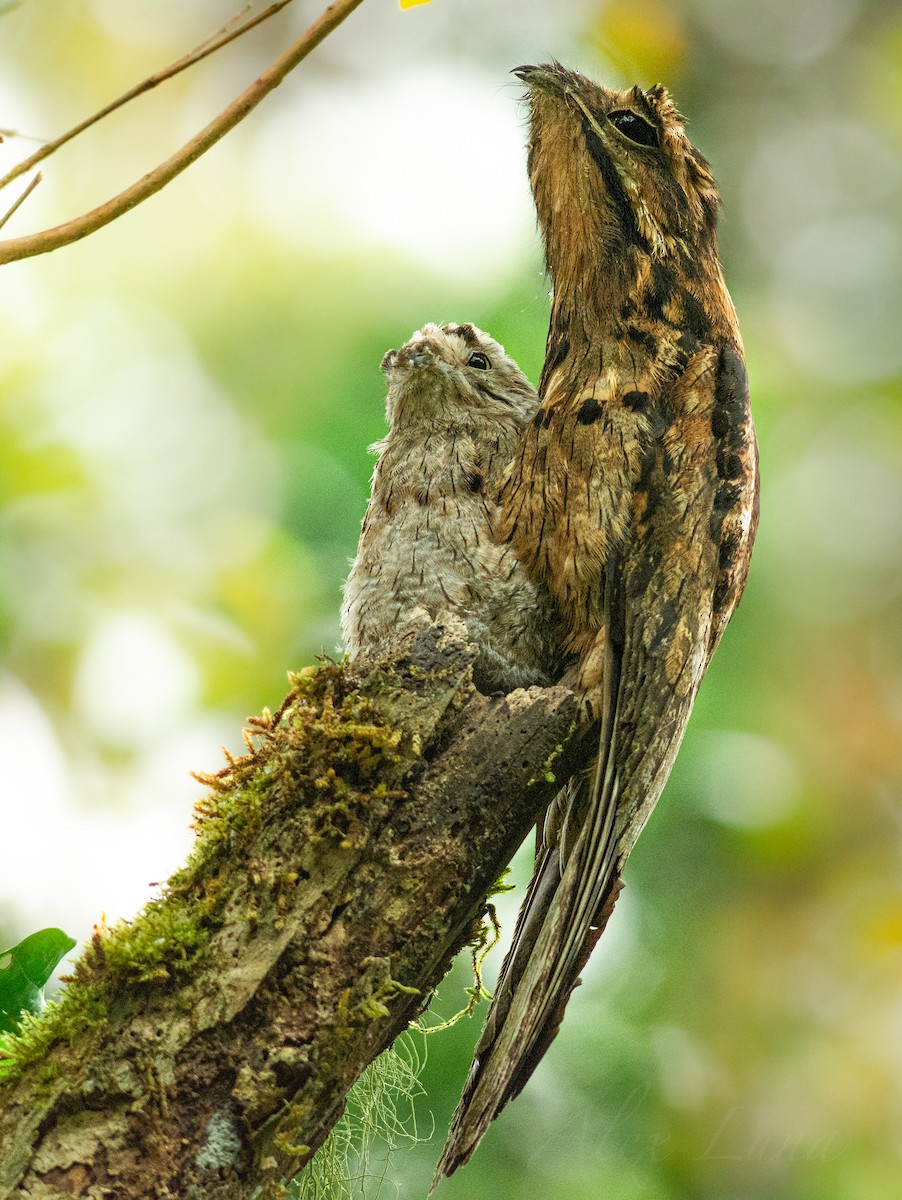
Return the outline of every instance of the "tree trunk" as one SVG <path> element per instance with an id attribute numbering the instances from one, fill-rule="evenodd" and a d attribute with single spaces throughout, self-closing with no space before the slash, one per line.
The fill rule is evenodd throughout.
<path id="1" fill-rule="evenodd" d="M 563 685 L 490 698 L 475 693 L 470 679 L 472 656 L 460 625 L 424 626 L 393 659 L 352 671 L 332 664 L 302 672 L 280 712 L 252 721 L 253 750 L 213 778 L 211 796 L 198 807 L 198 838 L 189 861 L 133 922 L 97 930 L 58 1005 L 25 1026 L 6 1063 L 0 1060 L 0 1196 L 210 1199 L 275 1198 L 325 1140 L 359 1074 L 423 1008 L 457 951 L 472 937 L 488 892 L 540 811 L 582 759 L 575 696 Z"/>

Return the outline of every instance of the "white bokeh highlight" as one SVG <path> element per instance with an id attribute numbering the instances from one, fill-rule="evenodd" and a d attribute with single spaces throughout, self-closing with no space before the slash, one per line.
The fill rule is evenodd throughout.
<path id="1" fill-rule="evenodd" d="M 75 713 L 101 744 L 121 749 L 134 749 L 150 743 L 178 727 L 192 710 L 198 698 L 200 680 L 198 669 L 188 656 L 179 649 L 161 622 L 146 614 L 113 614 L 102 621 L 83 651 L 75 676 L 73 695 Z"/>
<path id="2" fill-rule="evenodd" d="M 523 166 L 524 129 L 516 98 L 518 89 L 491 76 L 458 70 L 422 68 L 397 77 L 325 80 L 315 95 L 307 96 L 301 114 L 286 108 L 266 126 L 255 150 L 253 179 L 261 212 L 289 241 L 311 253 L 331 255 L 353 244 L 396 251 L 444 273 L 491 280 L 520 262 L 519 253 L 534 238 L 534 213 Z"/>

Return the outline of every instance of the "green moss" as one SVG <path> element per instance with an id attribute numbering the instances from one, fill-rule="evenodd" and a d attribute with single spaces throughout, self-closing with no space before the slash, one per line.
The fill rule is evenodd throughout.
<path id="1" fill-rule="evenodd" d="M 103 989 L 95 985 L 84 985 L 80 987 L 70 987 L 59 1002 L 50 1002 L 42 1013 L 24 1015 L 17 1033 L 6 1035 L 0 1055 L 0 1083 L 11 1083 L 21 1074 L 25 1067 L 45 1059 L 50 1048 L 57 1042 L 71 1043 L 90 1036 L 106 1026 L 108 1011 L 108 999 Z M 41 1083 L 50 1084 L 57 1074 L 57 1067 L 49 1061 Z"/>
<path id="2" fill-rule="evenodd" d="M 366 1021 L 370 1021 L 391 1016 L 390 1010 L 383 1001 L 390 999 L 399 994 L 414 995 L 420 995 L 419 989 L 403 985 L 397 981 L 390 979 L 375 992 L 361 1000 L 357 1005 L 354 1011 L 354 1015 Z"/>
<path id="3" fill-rule="evenodd" d="M 277 713 L 251 719 L 245 734 L 249 753 L 240 759 L 229 759 L 227 766 L 214 775 L 198 775 L 212 790 L 197 806 L 196 817 L 199 839 L 192 867 L 225 840 L 234 854 L 235 838 L 246 839 L 258 831 L 285 793 L 290 793 L 292 809 L 306 801 L 308 806 L 318 805 L 323 791 L 339 801 L 360 800 L 372 784 L 377 799 L 387 799 L 392 794 L 380 780 L 387 766 L 398 762 L 402 732 L 377 721 L 372 703 L 353 690 L 345 694 L 342 670 L 332 663 L 319 669 L 311 668 L 291 676 L 292 690 Z"/>
<path id="4" fill-rule="evenodd" d="M 179 972 L 187 972 L 205 940 L 201 918 L 182 906 L 160 899 L 149 903 L 134 922 L 121 921 L 112 928 L 102 925 L 95 927 L 94 934 L 59 1001 L 49 1005 L 42 1014 L 26 1018 L 17 1034 L 6 1039 L 0 1055 L 0 1081 L 12 1081 L 28 1065 L 43 1059 L 54 1042 L 83 1044 L 106 1026 L 112 1003 L 132 986 L 170 979 Z"/>
<path id="5" fill-rule="evenodd" d="M 509 877 L 512 871 L 511 867 L 507 865 L 501 873 L 498 878 L 489 890 L 487 894 L 487 900 L 491 900 L 494 896 L 511 892 L 515 890 L 515 885 L 508 882 Z"/>
<path id="6" fill-rule="evenodd" d="M 274 1147 L 282 1153 L 291 1157 L 306 1159 L 311 1155 L 310 1146 L 295 1140 L 300 1132 L 309 1120 L 311 1113 L 311 1105 L 309 1101 L 303 1101 L 295 1103 L 286 1104 L 279 1122 L 280 1128 L 273 1140 Z"/>
<path id="7" fill-rule="evenodd" d="M 149 903 L 134 923 L 123 921 L 108 930 L 102 929 L 102 937 L 94 939 L 86 956 L 112 989 L 125 985 L 170 979 L 174 974 L 188 970 L 205 940 L 202 914 L 165 897 Z"/>
<path id="8" fill-rule="evenodd" d="M 339 1043 L 362 1025 L 391 1016 L 390 1010 L 384 1002 L 398 995 L 420 995 L 419 989 L 405 985 L 392 978 L 390 960 L 385 957 L 372 957 L 363 961 L 360 975 L 353 988 L 345 989 L 338 1000 L 335 1016 L 335 1029 L 336 1039 Z"/>
<path id="9" fill-rule="evenodd" d="M 555 762 L 564 752 L 566 746 L 577 730 L 577 723 L 571 723 L 565 742 L 557 744 L 541 765 L 540 774 L 527 782 L 527 786 L 533 786 L 540 781 L 551 784 L 556 782 L 556 775 L 552 769 Z"/>
<path id="10" fill-rule="evenodd" d="M 244 736 L 249 753 L 237 759 L 227 755 L 227 765 L 213 776 L 199 776 L 210 788 L 195 810 L 196 840 L 186 865 L 174 874 L 161 897 L 150 902 L 133 921 L 98 927 L 59 1001 L 38 1018 L 29 1021 L 0 1048 L 0 1082 L 14 1079 L 24 1067 L 43 1058 L 56 1042 L 83 1045 L 103 1027 L 114 1006 L 118 1012 L 134 992 L 188 978 L 212 933 L 222 926 L 230 899 L 250 878 L 259 909 L 242 899 L 242 919 L 257 922 L 265 904 L 279 913 L 287 908 L 299 875 L 271 857 L 254 841 L 268 824 L 277 830 L 287 822 L 303 821 L 307 844 L 325 841 L 347 850 L 366 838 L 369 820 L 403 794 L 385 784 L 385 773 L 400 761 L 401 732 L 379 721 L 373 704 L 346 686 L 343 669 L 332 662 L 290 676 L 292 689 L 275 715 L 267 711 L 250 720 Z M 354 1018 L 376 1018 L 383 996 L 373 993 L 367 1014 L 361 1006 Z M 255 859 L 241 862 L 241 853 L 254 844 Z"/>

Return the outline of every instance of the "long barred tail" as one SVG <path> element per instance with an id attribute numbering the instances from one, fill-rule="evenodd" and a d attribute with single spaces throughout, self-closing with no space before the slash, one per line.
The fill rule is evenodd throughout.
<path id="1" fill-rule="evenodd" d="M 622 784 L 617 766 L 621 663 L 619 625 L 607 622 L 603 703 L 598 754 L 592 771 L 572 782 L 551 808 L 544 841 L 479 1044 L 432 1186 L 469 1159 L 494 1117 L 522 1090 L 558 1031 L 569 998 L 621 891 L 617 814 Z"/>
<path id="2" fill-rule="evenodd" d="M 436 1172 L 433 1187 L 469 1159 L 487 1129 L 506 1103 L 520 1093 L 557 1033 L 570 996 L 612 910 L 622 886 L 616 870 L 613 830 L 616 795 L 607 797 L 606 811 L 598 812 L 602 799 L 600 764 L 594 780 L 583 779 L 568 791 L 566 824 L 577 831 L 574 847 L 567 849 L 567 831 L 540 851 L 527 895 L 519 915 L 513 941 L 504 962 L 483 1033 Z"/>

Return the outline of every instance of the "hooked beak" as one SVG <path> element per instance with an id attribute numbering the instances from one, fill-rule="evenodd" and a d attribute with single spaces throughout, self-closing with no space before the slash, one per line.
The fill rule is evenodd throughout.
<path id="1" fill-rule="evenodd" d="M 535 65 L 524 65 L 513 69 L 511 73 L 516 76 L 529 87 L 562 95 L 566 92 L 567 88 L 563 69 L 556 63 Z"/>
<path id="2" fill-rule="evenodd" d="M 388 351 L 381 362 L 381 369 L 386 375 L 398 369 L 402 370 L 412 367 L 416 368 L 426 366 L 432 366 L 435 362 L 435 355 L 426 345 L 418 348 L 395 350 Z"/>

